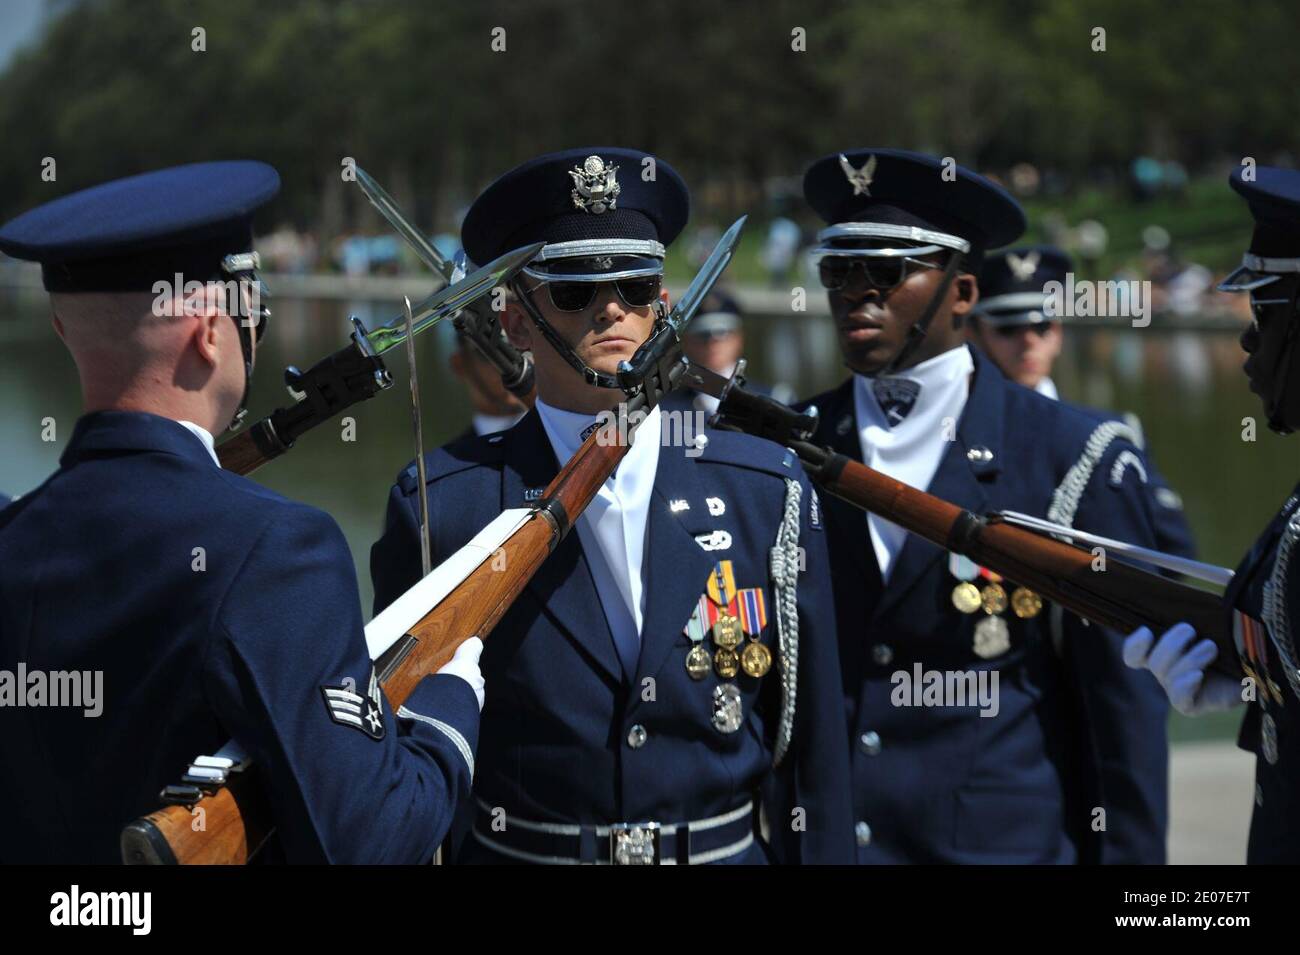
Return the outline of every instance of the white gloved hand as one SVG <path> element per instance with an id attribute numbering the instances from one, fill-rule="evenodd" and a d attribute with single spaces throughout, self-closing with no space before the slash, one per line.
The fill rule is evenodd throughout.
<path id="1" fill-rule="evenodd" d="M 479 667 L 479 660 L 485 644 L 476 636 L 464 641 L 456 650 L 451 660 L 438 670 L 438 674 L 450 674 L 464 679 L 474 690 L 481 713 L 485 699 L 485 682 Z"/>
<path id="2" fill-rule="evenodd" d="M 1241 683 L 1217 672 L 1206 670 L 1217 654 L 1217 646 L 1209 639 L 1196 642 L 1196 631 L 1188 623 L 1178 623 L 1155 640 L 1150 628 L 1142 627 L 1128 636 L 1123 644 L 1123 659 L 1130 668 L 1150 670 L 1166 693 L 1174 708 L 1185 715 L 1193 716 L 1228 709 L 1243 702 Z"/>

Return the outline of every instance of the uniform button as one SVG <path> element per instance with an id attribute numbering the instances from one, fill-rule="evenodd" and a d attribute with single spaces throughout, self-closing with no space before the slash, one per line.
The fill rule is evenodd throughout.
<path id="1" fill-rule="evenodd" d="M 863 752 L 872 756 L 877 755 L 881 750 L 881 742 L 879 734 L 873 730 L 862 734 L 860 738 L 860 745 Z"/>
<path id="2" fill-rule="evenodd" d="M 871 838 L 871 827 L 864 821 L 858 821 L 855 826 L 855 834 L 857 845 L 862 848 L 870 844 Z"/>
<path id="3" fill-rule="evenodd" d="M 638 749 L 642 747 L 647 739 L 647 732 L 642 725 L 638 724 L 632 726 L 628 733 L 627 740 L 629 746 L 634 749 Z"/>
<path id="4" fill-rule="evenodd" d="M 891 646 L 884 644 L 875 644 L 872 649 L 872 656 L 875 663 L 882 666 L 887 665 L 893 660 L 894 654 Z"/>

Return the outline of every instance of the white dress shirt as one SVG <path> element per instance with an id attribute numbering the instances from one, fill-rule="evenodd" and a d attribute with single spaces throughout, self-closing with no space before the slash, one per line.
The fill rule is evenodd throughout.
<path id="1" fill-rule="evenodd" d="M 659 407 L 655 408 L 636 430 L 634 442 L 616 470 L 601 488 L 575 524 L 609 623 L 617 638 L 621 631 L 634 633 L 639 642 L 645 608 L 643 561 L 649 506 L 657 469 L 661 438 Z M 555 408 L 538 399 L 535 404 L 553 449 L 562 467 L 581 446 L 584 432 L 599 420 L 595 416 Z M 620 600 L 611 600 L 616 593 Z"/>
<path id="2" fill-rule="evenodd" d="M 1045 376 L 1038 383 L 1033 390 L 1053 400 L 1059 400 L 1059 396 L 1058 391 L 1053 381 L 1050 377 Z"/>
<path id="3" fill-rule="evenodd" d="M 187 420 L 177 420 L 177 423 L 185 428 L 196 436 L 204 445 L 209 455 L 217 466 L 221 466 L 218 458 L 215 452 L 214 439 L 211 433 L 197 424 Z"/>
<path id="4" fill-rule="evenodd" d="M 915 488 L 927 490 L 952 440 L 968 397 L 969 378 L 975 368 L 968 346 L 962 345 L 892 376 L 910 379 L 921 386 L 914 405 L 907 416 L 891 428 L 875 397 L 870 377 L 854 375 L 854 402 L 863 460 L 868 466 Z M 869 513 L 867 517 L 870 535 L 884 581 L 888 581 L 890 573 L 908 533 L 896 524 Z"/>
<path id="5" fill-rule="evenodd" d="M 525 412 L 503 415 L 491 415 L 475 413 L 472 418 L 472 425 L 476 435 L 481 436 L 507 430 L 519 421 L 523 416 Z"/>

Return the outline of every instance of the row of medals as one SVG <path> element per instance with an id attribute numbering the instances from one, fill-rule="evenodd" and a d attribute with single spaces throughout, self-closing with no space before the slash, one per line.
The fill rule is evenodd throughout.
<path id="1" fill-rule="evenodd" d="M 950 571 L 960 579 L 951 596 L 954 607 L 963 614 L 973 614 L 982 610 L 986 616 L 976 624 L 973 645 L 974 652 L 982 658 L 987 659 L 1000 655 L 1010 649 L 1010 635 L 1006 621 L 1001 615 L 1009 606 L 1019 619 L 1032 619 L 1041 612 L 1043 604 L 1040 596 L 1029 588 L 1017 587 L 1008 595 L 1000 576 L 979 567 L 967 559 L 954 555 L 950 562 Z M 980 587 L 974 582 L 979 576 L 987 576 L 989 582 Z"/>
<path id="2" fill-rule="evenodd" d="M 744 648 L 738 650 L 744 638 L 739 618 L 723 611 L 712 627 L 712 638 L 718 649 L 711 655 L 701 642 L 694 644 L 686 657 L 686 669 L 691 678 L 698 681 L 706 678 L 712 668 L 720 678 L 732 679 L 742 670 L 748 676 L 759 679 L 768 672 L 772 663 L 772 652 L 761 642 L 759 634 L 753 634 Z"/>
<path id="3" fill-rule="evenodd" d="M 723 610 L 711 630 L 713 641 L 718 647 L 712 655 L 700 642 L 693 645 L 686 658 L 686 670 L 692 679 L 698 681 L 705 679 L 713 669 L 721 679 L 732 680 L 742 670 L 748 676 L 759 679 L 770 670 L 772 659 L 771 651 L 760 642 L 760 635 L 754 634 L 743 649 L 738 650 L 743 640 L 742 626 L 739 618 Z M 721 733 L 733 733 L 741 727 L 743 717 L 740 688 L 733 683 L 720 683 L 713 691 L 713 724 Z"/>

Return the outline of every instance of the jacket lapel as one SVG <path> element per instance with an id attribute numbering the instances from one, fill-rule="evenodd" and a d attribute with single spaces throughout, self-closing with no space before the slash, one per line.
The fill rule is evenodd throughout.
<path id="1" fill-rule="evenodd" d="M 718 519 L 709 517 L 695 461 L 677 447 L 661 447 L 647 523 L 647 536 L 643 558 L 646 602 L 636 683 L 658 672 L 674 647 L 680 644 L 682 633 L 716 561 L 730 556 L 726 550 L 706 552 L 694 538 L 715 529 Z M 670 505 L 671 499 L 683 499 L 691 505 L 689 509 L 674 513 Z"/>
<path id="2" fill-rule="evenodd" d="M 566 538 L 543 562 L 525 588 L 545 607 L 545 612 L 610 676 L 621 683 L 625 678 L 577 530 L 572 528 Z M 530 506 L 559 472 L 559 465 L 537 411 L 533 409 L 513 428 L 506 432 L 501 505 L 502 509 Z"/>
<path id="3" fill-rule="evenodd" d="M 836 542 L 832 550 L 837 559 L 848 557 L 847 566 L 832 566 L 832 575 L 848 582 L 847 587 L 856 592 L 859 587 L 866 596 L 866 611 L 869 615 L 880 597 L 882 585 L 878 562 L 870 538 L 866 513 L 857 507 L 823 491 L 819 495 L 826 513 L 826 534 Z M 825 408 L 819 409 L 821 424 L 817 433 L 817 441 L 859 463 L 863 460 L 853 394 L 854 378 L 850 377 L 831 393 Z"/>
<path id="4" fill-rule="evenodd" d="M 950 441 L 927 492 L 978 514 L 984 513 L 988 502 L 987 483 L 1001 471 L 1003 411 L 1002 392 L 1006 383 L 991 364 L 975 355 L 975 371 L 967 401 L 958 425 L 956 441 Z M 887 613 L 901 601 L 935 563 L 946 556 L 947 550 L 909 532 L 906 537 L 876 611 L 877 616 Z"/>
<path id="5" fill-rule="evenodd" d="M 1224 590 L 1224 605 L 1230 619 L 1241 597 L 1258 572 L 1262 570 L 1261 563 L 1271 556 L 1281 534 L 1283 526 L 1290 519 L 1284 508 L 1276 514 L 1239 564 L 1232 579 Z M 1300 485 L 1296 485 L 1291 494 L 1300 496 Z"/>

